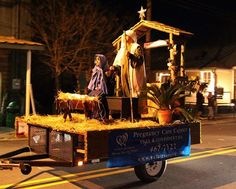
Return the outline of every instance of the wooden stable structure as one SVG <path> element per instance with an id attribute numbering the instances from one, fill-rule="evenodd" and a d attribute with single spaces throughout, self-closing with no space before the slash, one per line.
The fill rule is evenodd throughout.
<path id="1" fill-rule="evenodd" d="M 137 39 L 139 39 L 144 36 L 148 32 L 152 30 L 160 31 L 169 35 L 168 39 L 165 39 L 161 41 L 166 41 L 166 45 L 165 43 L 160 46 L 168 46 L 169 50 L 169 57 L 168 70 L 170 71 L 171 79 L 173 82 L 178 74 L 176 73 L 180 73 L 178 75 L 182 77 L 185 75 L 184 72 L 184 61 L 185 45 L 186 37 L 192 36 L 194 34 L 193 33 L 183 30 L 155 21 L 150 21 L 141 19 L 138 23 L 131 27 L 130 30 L 136 31 Z M 177 68 L 176 62 L 177 46 L 180 46 L 180 64 L 179 66 L 180 70 L 176 70 Z M 118 51 L 121 45 L 121 36 L 120 36 L 112 42 L 113 45 Z M 147 43 L 149 44 L 143 45 L 147 47 L 151 42 Z M 151 48 L 155 48 L 159 46 L 158 45 L 155 46 L 155 45 Z"/>

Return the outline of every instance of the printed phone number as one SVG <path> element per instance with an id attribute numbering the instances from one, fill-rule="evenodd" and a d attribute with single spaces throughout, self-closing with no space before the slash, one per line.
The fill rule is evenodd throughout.
<path id="1" fill-rule="evenodd" d="M 171 143 L 167 144 L 160 144 L 153 146 L 150 148 L 150 152 L 155 153 L 155 152 L 168 151 L 176 150 L 177 148 L 177 147 L 176 143 Z"/>

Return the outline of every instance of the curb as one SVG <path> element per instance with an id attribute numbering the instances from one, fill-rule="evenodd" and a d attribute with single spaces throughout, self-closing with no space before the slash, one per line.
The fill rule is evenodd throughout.
<path id="1" fill-rule="evenodd" d="M 0 138 L 0 142 L 13 141 L 26 141 L 29 139 L 27 138 Z"/>
<path id="2" fill-rule="evenodd" d="M 0 132 L 0 141 L 21 141 L 28 140 L 28 138 L 26 137 L 18 137 L 14 134 L 16 133 L 12 133 L 6 132 L 2 134 L 1 135 L 1 130 Z"/>

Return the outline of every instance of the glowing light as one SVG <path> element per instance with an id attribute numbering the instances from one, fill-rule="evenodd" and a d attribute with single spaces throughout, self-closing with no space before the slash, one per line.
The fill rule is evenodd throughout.
<path id="1" fill-rule="evenodd" d="M 78 161 L 78 166 L 82 166 L 83 165 L 83 161 Z"/>
<path id="2" fill-rule="evenodd" d="M 167 63 L 167 65 L 168 67 L 172 66 L 172 63 L 168 62 L 170 63 Z"/>

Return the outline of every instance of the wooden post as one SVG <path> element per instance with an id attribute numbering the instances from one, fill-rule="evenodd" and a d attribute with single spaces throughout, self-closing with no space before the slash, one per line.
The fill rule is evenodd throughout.
<path id="1" fill-rule="evenodd" d="M 2 107 L 2 73 L 0 71 L 0 104 Z"/>
<path id="2" fill-rule="evenodd" d="M 181 55 L 180 60 L 180 76 L 182 77 L 186 76 L 185 75 L 184 71 L 185 73 L 184 66 L 184 59 L 185 45 L 183 44 L 181 44 L 181 53 L 180 57 Z"/>
<path id="3" fill-rule="evenodd" d="M 33 115 L 37 114 L 36 113 L 35 103 L 33 93 L 32 84 L 30 84 L 30 96 L 32 108 Z"/>
<path id="4" fill-rule="evenodd" d="M 170 60 L 174 61 L 172 60 L 174 60 L 173 49 L 174 44 L 173 39 L 173 35 L 171 32 L 169 35 L 170 51 L 169 49 L 170 55 Z"/>
<path id="5" fill-rule="evenodd" d="M 120 96 L 120 92 L 121 88 L 120 83 L 120 76 L 116 75 L 115 79 L 116 83 L 115 90 L 115 94 L 118 98 Z M 121 47 L 122 39 L 122 35 L 121 38 L 120 42 L 118 42 L 116 47 L 117 53 Z"/>
<path id="6" fill-rule="evenodd" d="M 120 78 L 117 74 L 115 79 L 116 81 L 116 87 L 115 92 L 117 97 L 121 96 L 120 95 Z"/>
<path id="7" fill-rule="evenodd" d="M 29 116 L 30 110 L 30 95 L 31 79 L 31 54 L 32 56 L 31 50 L 28 50 L 27 53 L 27 63 L 26 78 L 26 90 L 25 94 L 26 92 L 25 96 L 26 100 L 25 98 L 25 115 L 26 117 Z"/>
<path id="8" fill-rule="evenodd" d="M 148 78 L 147 76 L 148 82 L 152 82 L 154 81 L 150 81 L 148 80 L 152 80 L 154 79 L 150 76 L 153 74 L 150 73 L 151 67 L 151 51 L 150 49 L 146 49 L 145 52 L 145 62 L 146 72 L 148 76 Z M 147 20 L 151 20 L 152 14 L 152 0 L 147 0 Z M 146 35 L 146 42 L 150 42 L 151 40 L 151 30 L 147 32 Z"/>
<path id="9" fill-rule="evenodd" d="M 169 51 L 170 56 L 169 61 L 169 68 L 168 68 L 170 71 L 171 82 L 174 82 L 175 80 L 175 64 L 174 55 L 174 51 L 173 46 L 174 48 L 173 34 L 171 33 L 170 32 L 169 37 L 170 48 Z"/>

